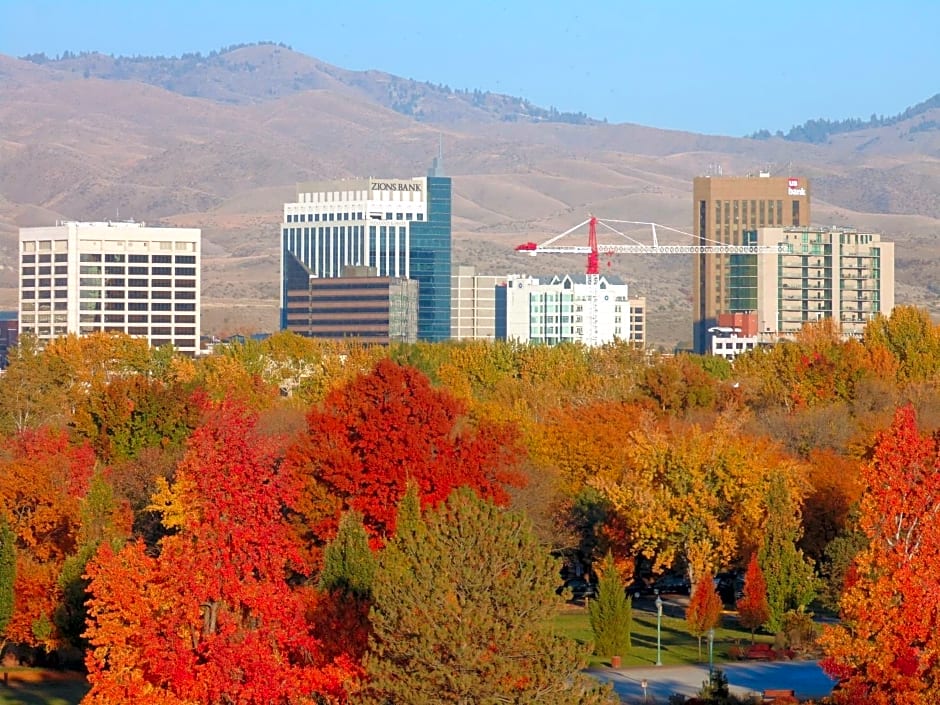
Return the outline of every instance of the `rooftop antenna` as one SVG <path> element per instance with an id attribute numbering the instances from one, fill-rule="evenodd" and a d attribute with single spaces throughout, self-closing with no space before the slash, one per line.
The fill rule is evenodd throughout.
<path id="1" fill-rule="evenodd" d="M 442 133 L 439 133 L 439 149 L 438 156 L 433 159 L 431 167 L 428 172 L 428 176 L 435 177 L 441 177 L 445 176 L 443 165 L 443 138 Z"/>

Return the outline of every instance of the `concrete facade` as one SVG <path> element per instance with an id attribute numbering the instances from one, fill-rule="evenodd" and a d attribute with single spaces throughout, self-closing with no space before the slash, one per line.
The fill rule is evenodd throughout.
<path id="1" fill-rule="evenodd" d="M 19 232 L 19 262 L 20 274 L 18 323 L 20 334 L 31 334 L 41 341 L 71 334 L 85 334 L 97 331 L 115 331 L 146 338 L 152 346 L 171 344 L 182 352 L 194 355 L 199 352 L 201 287 L 201 233 L 200 229 L 151 227 L 135 222 L 63 222 L 54 226 L 21 228 Z"/>
<path id="2" fill-rule="evenodd" d="M 496 336 L 496 286 L 505 285 L 507 276 L 478 274 L 473 266 L 460 266 L 453 269 L 451 280 L 451 338 L 457 340 L 474 339 L 493 340 Z"/>

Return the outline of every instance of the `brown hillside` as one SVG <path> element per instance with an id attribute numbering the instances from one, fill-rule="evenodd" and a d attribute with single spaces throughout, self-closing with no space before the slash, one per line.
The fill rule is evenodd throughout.
<path id="1" fill-rule="evenodd" d="M 548 121 L 541 109 L 509 96 L 451 91 L 374 71 L 352 73 L 282 47 L 256 45 L 202 58 L 120 60 L 98 54 L 39 64 L 0 56 L 0 308 L 16 307 L 16 228 L 64 219 L 126 218 L 203 228 L 206 332 L 274 329 L 277 319 L 278 231 L 283 206 L 298 180 L 423 174 L 443 139 L 446 169 L 454 178 L 455 264 L 475 264 L 482 272 L 546 274 L 583 271 L 580 258 L 531 258 L 515 254 L 515 244 L 545 239 L 570 228 L 594 213 L 606 218 L 660 222 L 687 231 L 691 229 L 691 178 L 721 168 L 725 174 L 753 173 L 761 169 L 812 177 L 815 221 L 873 229 L 898 242 L 898 301 L 935 307 L 934 284 L 940 277 L 935 237 L 940 230 L 940 131 L 938 109 L 889 126 L 835 135 L 825 145 L 701 135 L 634 125 L 570 124 Z M 679 256 L 633 256 L 603 261 L 604 270 L 620 275 L 650 302 L 650 340 L 668 347 L 690 338 L 690 259 Z"/>

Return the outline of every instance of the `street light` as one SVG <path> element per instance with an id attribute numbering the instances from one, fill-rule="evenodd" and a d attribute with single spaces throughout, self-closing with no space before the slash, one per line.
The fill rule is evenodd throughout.
<path id="1" fill-rule="evenodd" d="M 663 602 L 660 595 L 657 595 L 655 603 L 657 611 L 657 653 L 656 666 L 662 666 L 661 655 L 661 625 L 663 610 Z"/>
<path id="2" fill-rule="evenodd" d="M 715 632 L 713 627 L 708 632 L 708 641 L 709 663 L 709 684 L 713 683 L 712 682 L 713 676 L 713 648 Z"/>
<path id="3" fill-rule="evenodd" d="M 643 691 L 644 695 L 644 703 L 648 702 L 648 682 L 645 678 L 641 680 L 641 687 Z"/>

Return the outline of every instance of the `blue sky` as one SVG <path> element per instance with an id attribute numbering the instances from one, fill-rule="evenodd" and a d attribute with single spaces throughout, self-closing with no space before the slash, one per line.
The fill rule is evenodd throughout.
<path id="1" fill-rule="evenodd" d="M 872 113 L 892 115 L 940 92 L 940 3 L 934 0 L 885 2 L 829 0 L 725 1 L 686 0 L 557 1 L 364 0 L 250 1 L 157 0 L 0 0 L 0 53 L 17 56 L 29 53 L 96 50 L 106 53 L 172 55 L 261 40 L 278 41 L 324 61 L 350 69 L 378 69 L 402 76 L 461 88 L 489 90 L 525 97 L 537 104 L 621 122 L 715 134 L 744 135 L 761 128 L 785 130 L 810 118 L 869 117 Z"/>

